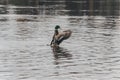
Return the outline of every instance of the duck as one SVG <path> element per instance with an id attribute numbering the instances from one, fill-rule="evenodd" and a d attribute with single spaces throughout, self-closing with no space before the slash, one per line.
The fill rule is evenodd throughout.
<path id="1" fill-rule="evenodd" d="M 59 28 L 60 29 L 62 28 L 58 25 L 55 26 L 54 34 L 52 40 L 50 44 L 52 47 L 57 47 L 55 46 L 59 47 L 59 46 L 63 41 L 68 39 L 68 37 L 69 39 L 72 33 L 72 31 L 70 30 L 65 30 L 61 32 L 59 32 Z"/>

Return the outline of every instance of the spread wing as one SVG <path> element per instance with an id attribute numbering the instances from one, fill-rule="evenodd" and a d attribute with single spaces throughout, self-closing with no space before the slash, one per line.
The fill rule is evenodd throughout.
<path id="1" fill-rule="evenodd" d="M 67 31 L 63 31 L 62 33 L 58 33 L 60 34 L 56 36 L 56 42 L 58 45 L 64 40 L 68 39 L 71 35 L 72 32 L 69 30 L 65 30 Z"/>

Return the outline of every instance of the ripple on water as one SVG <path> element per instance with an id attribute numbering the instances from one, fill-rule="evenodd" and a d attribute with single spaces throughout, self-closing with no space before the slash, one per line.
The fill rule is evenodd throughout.
<path id="1" fill-rule="evenodd" d="M 120 32 L 119 24 L 120 20 L 116 17 L 94 16 L 70 16 L 66 15 L 62 16 L 54 15 L 56 16 L 48 15 L 23 15 L 14 14 L 10 15 L 0 15 L 0 70 L 0 80 L 11 80 L 9 79 L 16 80 L 62 80 L 96 80 L 119 80 L 120 78 L 120 74 L 119 76 L 120 70 L 120 55 L 119 57 L 120 49 L 120 43 L 119 45 L 120 39 L 120 35 L 119 30 Z M 61 44 L 59 48 L 55 49 L 53 49 L 49 46 L 48 45 L 50 42 L 52 38 L 54 31 L 54 26 L 59 24 L 64 29 L 71 29 L 73 32 L 71 38 L 65 41 Z"/>

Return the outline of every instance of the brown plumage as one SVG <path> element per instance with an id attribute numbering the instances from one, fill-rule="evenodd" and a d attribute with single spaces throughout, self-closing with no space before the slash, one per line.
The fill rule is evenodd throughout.
<path id="1" fill-rule="evenodd" d="M 61 43 L 65 40 L 69 38 L 71 36 L 72 32 L 71 30 L 66 30 L 62 32 L 60 32 L 57 30 L 61 27 L 60 26 L 56 26 L 55 28 L 55 32 L 53 36 L 53 38 L 50 45 L 53 46 L 59 46 L 60 44 Z"/>

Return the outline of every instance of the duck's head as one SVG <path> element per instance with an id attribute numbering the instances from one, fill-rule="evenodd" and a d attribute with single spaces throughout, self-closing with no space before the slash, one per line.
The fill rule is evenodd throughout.
<path id="1" fill-rule="evenodd" d="M 59 27 L 61 26 L 57 25 L 55 26 L 55 30 L 57 30 L 61 28 Z"/>

